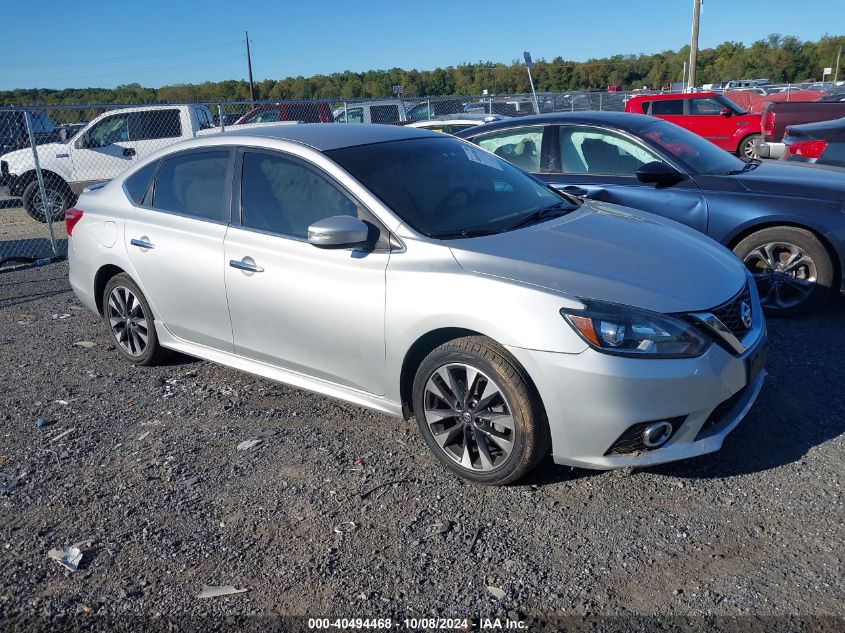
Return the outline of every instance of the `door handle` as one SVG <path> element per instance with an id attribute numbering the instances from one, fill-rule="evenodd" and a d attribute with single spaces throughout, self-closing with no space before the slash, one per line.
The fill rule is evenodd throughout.
<path id="1" fill-rule="evenodd" d="M 130 242 L 131 245 L 144 249 L 153 249 L 156 247 L 144 238 L 140 239 L 131 239 Z"/>
<path id="2" fill-rule="evenodd" d="M 244 258 L 244 260 L 230 260 L 229 265 L 234 268 L 244 271 L 249 272 L 264 272 L 264 268 L 257 265 L 249 258 Z"/>
<path id="3" fill-rule="evenodd" d="M 123 156 L 129 157 L 131 156 L 135 156 L 137 151 L 133 148 L 123 148 L 122 152 Z"/>

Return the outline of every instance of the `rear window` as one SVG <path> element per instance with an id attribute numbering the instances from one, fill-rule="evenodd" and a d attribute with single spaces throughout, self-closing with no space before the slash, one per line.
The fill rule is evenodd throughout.
<path id="1" fill-rule="evenodd" d="M 186 154 L 163 160 L 155 181 L 153 200 L 153 206 L 158 209 L 219 222 L 229 222 L 229 206 L 226 194 L 227 170 L 229 159 L 229 151 L 209 151 Z"/>
<path id="2" fill-rule="evenodd" d="M 159 163 L 157 160 L 142 168 L 126 179 L 124 185 L 127 193 L 134 204 L 141 204 L 148 190 Z"/>
<path id="3" fill-rule="evenodd" d="M 683 100 L 679 99 L 668 99 L 664 100 L 656 100 L 651 102 L 651 110 L 650 114 L 657 116 L 664 115 L 683 115 Z"/>

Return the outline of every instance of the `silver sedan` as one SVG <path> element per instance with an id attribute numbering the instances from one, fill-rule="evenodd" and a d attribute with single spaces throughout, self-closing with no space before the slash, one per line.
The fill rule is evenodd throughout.
<path id="1" fill-rule="evenodd" d="M 175 350 L 396 416 L 415 417 L 431 451 L 447 468 L 476 483 L 503 484 L 518 480 L 550 452 L 557 463 L 600 469 L 660 463 L 714 452 L 752 406 L 765 377 L 766 335 L 759 299 L 743 265 L 729 251 L 697 232 L 650 214 L 557 194 L 509 163 L 466 142 L 429 131 L 389 126 L 301 125 L 233 132 L 184 142 L 153 155 L 109 183 L 87 191 L 67 214 L 71 285 L 82 302 L 101 316 L 120 356 L 137 365 L 150 365 Z"/>

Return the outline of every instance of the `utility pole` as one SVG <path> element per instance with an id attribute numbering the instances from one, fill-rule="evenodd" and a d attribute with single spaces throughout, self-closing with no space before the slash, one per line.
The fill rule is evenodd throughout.
<path id="1" fill-rule="evenodd" d="M 250 46 L 249 42 L 248 31 L 245 31 L 246 53 L 247 57 L 249 86 L 250 101 L 253 102 L 255 101 L 254 92 L 254 87 L 252 71 L 251 62 Z"/>
<path id="2" fill-rule="evenodd" d="M 692 30 L 690 48 L 689 66 L 688 77 L 688 90 L 694 90 L 696 83 L 696 65 L 698 45 L 699 35 L 699 22 L 702 0 L 694 0 L 692 26 Z"/>
<path id="3" fill-rule="evenodd" d="M 838 80 L 838 74 L 840 65 L 840 61 L 842 49 L 842 45 L 840 44 L 838 51 L 835 68 L 834 79 L 834 85 Z"/>

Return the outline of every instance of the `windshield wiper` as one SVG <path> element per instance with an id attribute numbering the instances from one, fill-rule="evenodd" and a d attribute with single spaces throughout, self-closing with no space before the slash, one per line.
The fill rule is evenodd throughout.
<path id="1" fill-rule="evenodd" d="M 498 234 L 499 232 L 494 230 L 475 228 L 464 229 L 451 231 L 447 231 L 439 233 L 430 234 L 430 237 L 437 239 L 454 239 L 478 237 Z"/>
<path id="2" fill-rule="evenodd" d="M 554 217 L 559 217 L 573 210 L 578 207 L 562 201 L 528 214 L 505 228 L 503 232 L 507 232 Z"/>
<path id="3" fill-rule="evenodd" d="M 761 163 L 760 161 L 751 160 L 743 166 L 743 168 L 736 170 L 730 170 L 726 171 L 723 175 L 735 175 L 747 172 L 757 168 Z"/>

